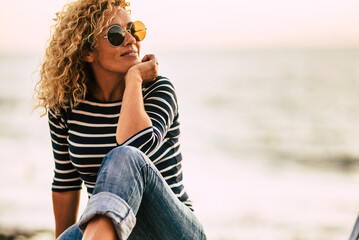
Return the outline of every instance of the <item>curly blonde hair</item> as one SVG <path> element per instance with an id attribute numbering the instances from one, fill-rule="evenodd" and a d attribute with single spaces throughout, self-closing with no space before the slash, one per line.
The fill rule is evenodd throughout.
<path id="1" fill-rule="evenodd" d="M 90 68 L 88 64 L 85 60 L 85 56 L 97 45 L 96 41 L 97 37 L 110 22 L 114 16 L 105 22 L 106 17 L 114 10 L 118 10 L 117 6 L 124 9 L 130 5 L 124 0 L 77 0 L 64 6 L 63 11 L 56 13 L 55 23 L 52 28 L 52 33 L 48 43 L 44 57 L 41 64 L 40 78 L 35 88 L 38 102 L 36 107 L 42 107 L 45 111 L 44 115 L 50 109 L 56 113 L 59 113 L 61 109 L 65 109 L 72 105 L 75 106 L 85 98 L 87 87 L 86 83 L 90 80 Z"/>

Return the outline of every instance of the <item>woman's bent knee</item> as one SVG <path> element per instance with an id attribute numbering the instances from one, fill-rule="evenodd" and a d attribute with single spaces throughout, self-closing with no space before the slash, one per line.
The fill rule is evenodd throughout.
<path id="1" fill-rule="evenodd" d="M 108 168 L 112 168 L 112 167 L 116 168 L 120 166 L 124 167 L 125 166 L 133 166 L 142 167 L 146 164 L 148 163 L 145 155 L 138 149 L 134 147 L 130 146 L 120 146 L 111 150 L 105 157 L 102 164 L 101 169 L 105 167 Z"/>

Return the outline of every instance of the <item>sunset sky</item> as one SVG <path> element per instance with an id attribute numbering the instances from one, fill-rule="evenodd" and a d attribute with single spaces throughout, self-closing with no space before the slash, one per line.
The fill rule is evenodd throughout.
<path id="1" fill-rule="evenodd" d="M 285 0 L 274 0 L 270 1 L 262 0 L 224 0 L 220 1 L 210 0 L 183 0 L 179 1 L 159 0 L 137 0 L 131 1 L 132 19 L 137 20 L 142 20 L 148 28 L 148 34 L 144 43 L 146 48 L 159 49 L 196 49 L 200 48 L 223 49 L 267 48 L 310 47 L 359 47 L 359 0 L 303 0 L 299 1 Z M 0 41 L 0 52 L 36 52 L 43 51 L 55 13 L 68 1 L 64 0 L 31 0 L 19 0 L 15 2 L 1 0 L 0 17 L 1 36 Z"/>

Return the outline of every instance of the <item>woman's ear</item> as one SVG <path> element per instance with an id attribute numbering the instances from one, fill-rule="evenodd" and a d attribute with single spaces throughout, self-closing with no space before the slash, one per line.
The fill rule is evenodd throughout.
<path id="1" fill-rule="evenodd" d="M 84 54 L 84 60 L 87 62 L 92 63 L 94 61 L 94 57 L 92 52 L 88 52 Z"/>

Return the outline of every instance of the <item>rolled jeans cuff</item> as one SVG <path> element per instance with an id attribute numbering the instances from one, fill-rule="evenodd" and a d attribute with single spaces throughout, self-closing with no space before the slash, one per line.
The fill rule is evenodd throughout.
<path id="1" fill-rule="evenodd" d="M 94 195 L 90 198 L 86 208 L 84 212 L 79 221 L 78 226 L 83 234 L 89 221 L 97 215 L 104 215 L 110 218 L 114 224 L 117 235 L 120 240 L 127 239 L 130 234 L 136 223 L 136 218 L 131 208 L 123 199 L 116 195 L 112 193 L 108 192 L 101 192 Z"/>

